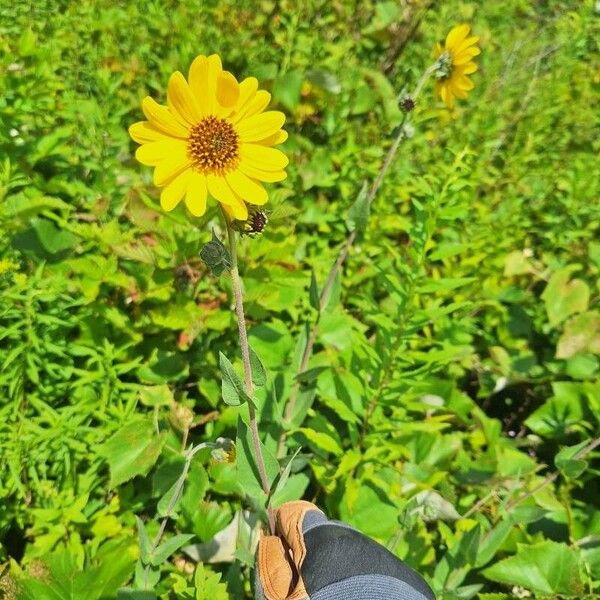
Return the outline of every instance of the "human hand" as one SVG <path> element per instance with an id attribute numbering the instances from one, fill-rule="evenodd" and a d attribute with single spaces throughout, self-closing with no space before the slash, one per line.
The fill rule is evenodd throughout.
<path id="1" fill-rule="evenodd" d="M 257 554 L 255 596 L 257 600 L 435 600 L 435 596 L 423 578 L 381 545 L 342 522 L 329 520 L 314 504 L 304 501 L 285 503 L 276 513 L 276 536 L 262 535 Z"/>

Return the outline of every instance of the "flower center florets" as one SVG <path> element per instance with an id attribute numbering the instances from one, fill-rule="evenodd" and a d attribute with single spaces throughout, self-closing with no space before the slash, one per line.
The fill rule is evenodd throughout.
<path id="1" fill-rule="evenodd" d="M 239 137 L 232 125 L 225 120 L 214 116 L 208 116 L 191 128 L 188 140 L 188 152 L 196 168 L 203 173 L 221 173 L 229 171 L 236 167 L 239 157 Z"/>

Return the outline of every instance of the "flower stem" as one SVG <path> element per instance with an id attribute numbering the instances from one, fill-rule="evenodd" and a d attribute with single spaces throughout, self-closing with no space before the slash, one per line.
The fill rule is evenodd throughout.
<path id="1" fill-rule="evenodd" d="M 152 555 L 158 547 L 161 541 L 165 531 L 167 523 L 172 516 L 172 512 L 179 501 L 182 494 L 185 483 L 191 464 L 193 458 L 197 452 L 207 447 L 211 447 L 210 443 L 204 442 L 192 447 L 185 453 L 185 445 L 182 451 L 185 458 L 185 462 L 182 472 L 177 481 L 175 490 L 167 506 L 165 515 L 160 524 L 159 529 L 153 541 L 149 550 L 149 554 Z M 144 571 L 144 586 L 146 590 L 149 589 L 149 582 L 150 564 L 146 564 Z"/>
<path id="2" fill-rule="evenodd" d="M 230 271 L 235 302 L 235 308 L 237 317 L 239 336 L 243 365 L 245 390 L 249 398 L 253 399 L 253 386 L 249 347 L 246 328 L 243 300 L 242 284 L 238 269 L 236 232 L 225 214 L 231 260 L 231 267 Z M 248 403 L 250 427 L 256 461 L 262 488 L 268 499 L 270 496 L 270 485 L 267 475 L 259 437 L 256 410 L 252 403 Z M 275 534 L 275 523 L 273 511 L 270 504 L 267 504 L 267 514 L 271 533 Z"/>
<path id="3" fill-rule="evenodd" d="M 319 311 L 315 321 L 311 327 L 298 369 L 297 374 L 304 372 L 308 365 L 317 336 L 321 315 L 329 300 L 330 293 L 337 276 L 348 256 L 350 248 L 356 239 L 357 233 L 356 229 L 348 234 L 340 250 L 337 260 L 331 268 L 321 292 L 319 300 Z M 402 142 L 406 136 L 406 126 L 409 114 L 405 112 L 398 127 L 398 132 L 391 145 L 386 155 L 378 173 L 368 193 L 367 202 L 370 206 L 376 196 L 392 162 Z M 289 425 L 293 417 L 295 406 L 300 390 L 300 381 L 296 377 L 284 414 L 284 424 Z M 433 64 L 424 71 L 411 96 L 415 103 L 423 87 L 437 66 Z M 282 453 L 286 435 L 285 429 L 280 436 L 278 446 L 278 455 Z"/>

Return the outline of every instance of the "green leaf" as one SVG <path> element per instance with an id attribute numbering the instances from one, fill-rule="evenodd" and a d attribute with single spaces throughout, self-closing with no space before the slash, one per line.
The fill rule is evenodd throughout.
<path id="1" fill-rule="evenodd" d="M 209 542 L 216 534 L 224 529 L 231 522 L 231 515 L 229 510 L 225 507 L 216 502 L 202 502 L 197 508 L 193 516 L 193 531 L 203 543 Z"/>
<path id="2" fill-rule="evenodd" d="M 236 443 L 236 448 L 237 458 L 236 465 L 238 480 L 242 487 L 248 495 L 252 497 L 265 498 L 255 457 L 254 447 L 252 435 L 249 427 L 240 416 L 239 416 Z M 271 484 L 279 473 L 279 463 L 269 450 L 260 442 L 262 453 L 264 459 L 267 478 Z"/>
<path id="3" fill-rule="evenodd" d="M 524 251 L 520 250 L 515 250 L 506 256 L 504 270 L 504 275 L 508 277 L 516 276 L 530 273 L 535 271 Z"/>
<path id="4" fill-rule="evenodd" d="M 574 379 L 586 380 L 593 379 L 600 369 L 600 361 L 597 356 L 586 354 L 581 355 L 577 355 L 570 358 L 566 361 L 565 371 L 568 376 Z"/>
<path id="5" fill-rule="evenodd" d="M 157 505 L 157 513 L 159 517 L 170 517 L 175 518 L 175 514 L 181 501 L 181 494 L 171 509 L 169 511 L 169 506 L 173 500 L 180 486 L 179 481 L 176 481 L 163 496 L 162 496 Z"/>
<path id="6" fill-rule="evenodd" d="M 59 228 L 52 222 L 45 219 L 36 219 L 32 219 L 32 227 L 36 233 L 40 243 L 45 250 L 51 254 L 56 254 L 62 251 L 73 248 L 77 242 L 79 238 L 68 231 Z"/>
<path id="7" fill-rule="evenodd" d="M 222 376 L 222 396 L 225 403 L 232 406 L 238 406 L 246 402 L 252 402 L 246 393 L 244 384 L 241 378 L 235 370 L 232 364 L 221 351 L 219 355 L 220 368 Z"/>
<path id="8" fill-rule="evenodd" d="M 366 230 L 370 212 L 370 203 L 368 200 L 368 185 L 366 181 L 364 181 L 360 191 L 355 201 L 349 210 L 346 222 L 349 231 L 351 232 L 356 230 L 357 234 L 362 234 Z"/>
<path id="9" fill-rule="evenodd" d="M 304 435 L 310 443 L 320 450 L 337 455 L 343 454 L 343 450 L 335 439 L 326 433 L 314 431 L 313 429 L 307 428 L 298 428 L 296 431 Z"/>
<path id="10" fill-rule="evenodd" d="M 109 465 L 110 473 L 110 481 L 109 486 L 113 488 L 139 475 L 146 475 L 157 461 L 165 441 L 165 433 L 156 434 L 154 424 L 150 417 L 138 417 L 133 419 L 119 430 L 100 447 L 99 454 L 105 457 Z"/>
<path id="11" fill-rule="evenodd" d="M 194 537 L 194 534 L 177 534 L 164 542 L 153 552 L 150 558 L 150 563 L 154 566 L 159 566 L 170 556 Z"/>
<path id="12" fill-rule="evenodd" d="M 525 525 L 539 521 L 547 515 L 548 511 L 545 509 L 538 506 L 517 506 L 508 513 L 508 519 L 511 523 L 519 525 Z"/>
<path id="13" fill-rule="evenodd" d="M 507 538 L 513 527 L 513 523 L 511 519 L 504 519 L 493 528 L 486 533 L 481 539 L 475 563 L 475 567 L 481 567 L 490 562 Z"/>
<path id="14" fill-rule="evenodd" d="M 320 374 L 329 369 L 329 367 L 320 366 L 322 367 L 315 367 L 302 372 L 296 375 L 296 380 L 302 383 L 310 383 L 316 381 Z"/>
<path id="15" fill-rule="evenodd" d="M 560 469 L 566 477 L 574 479 L 578 477 L 584 472 L 588 465 L 587 461 L 581 458 L 577 458 L 576 455 L 585 447 L 590 443 L 590 440 L 586 440 L 577 445 L 563 448 L 559 451 L 554 460 L 556 467 Z"/>
<path id="16" fill-rule="evenodd" d="M 221 576 L 219 573 L 214 573 L 207 570 L 203 564 L 199 564 L 195 571 L 194 582 L 196 593 L 195 600 L 229 600 L 229 596 L 226 584 L 220 582 Z"/>
<path id="17" fill-rule="evenodd" d="M 320 310 L 320 297 L 316 275 L 313 268 L 311 271 L 311 278 L 309 290 L 309 299 L 311 307 L 316 310 Z"/>
<path id="18" fill-rule="evenodd" d="M 576 313 L 584 312 L 588 307 L 590 293 L 587 284 L 583 281 L 579 279 L 570 279 L 570 276 L 573 271 L 577 270 L 578 266 L 570 265 L 554 272 L 541 296 L 544 301 L 549 321 L 552 326 L 556 326 L 570 316 Z"/>
<path id="19" fill-rule="evenodd" d="M 158 598 L 155 592 L 149 591 L 140 590 L 136 590 L 128 588 L 122 588 L 118 590 L 116 598 L 118 600 L 157 600 Z"/>
<path id="20" fill-rule="evenodd" d="M 67 210 L 70 208 L 69 204 L 60 199 L 49 196 L 39 196 L 32 198 L 20 193 L 16 193 L 9 196 L 3 200 L 0 206 L 0 213 L 4 216 L 9 218 L 30 219 L 35 215 L 45 210 L 51 209 L 56 210 Z"/>
<path id="21" fill-rule="evenodd" d="M 271 495 L 274 496 L 279 493 L 282 493 L 289 478 L 294 461 L 297 456 L 301 450 L 300 446 L 295 452 L 289 459 L 285 468 L 282 472 L 277 481 L 276 487 L 272 490 Z"/>
<path id="22" fill-rule="evenodd" d="M 292 70 L 278 76 L 273 83 L 273 97 L 275 101 L 280 103 L 290 111 L 294 111 L 299 104 L 302 87 L 304 80 L 304 76 L 302 72 L 298 70 Z"/>
<path id="23" fill-rule="evenodd" d="M 287 502 L 298 500 L 303 498 L 305 492 L 310 482 L 310 477 L 304 473 L 298 473 L 290 476 L 287 481 L 285 486 L 277 490 L 271 495 L 270 504 L 272 508 L 277 508 Z"/>
<path id="24" fill-rule="evenodd" d="M 333 282 L 325 308 L 325 312 L 329 313 L 333 311 L 338 307 L 340 300 L 342 288 L 342 277 L 341 270 L 339 270 L 336 275 Z"/>
<path id="25" fill-rule="evenodd" d="M 146 406 L 152 407 L 167 406 L 171 405 L 174 401 L 174 396 L 168 385 L 164 384 L 163 385 L 151 386 L 143 386 L 140 390 L 140 402 Z"/>
<path id="26" fill-rule="evenodd" d="M 589 311 L 578 315 L 569 320 L 565 325 L 563 333 L 560 338 L 557 346 L 556 357 L 562 359 L 570 358 L 576 355 L 584 353 L 600 354 L 600 312 L 596 311 Z"/>
<path id="27" fill-rule="evenodd" d="M 140 548 L 140 556 L 143 563 L 146 564 L 149 562 L 149 559 L 151 544 L 147 531 L 143 522 L 136 514 L 135 518 L 138 532 L 138 536 Z"/>
<path id="28" fill-rule="evenodd" d="M 560 594 L 580 596 L 584 591 L 580 571 L 580 560 L 576 551 L 564 544 L 551 541 L 545 541 L 534 545 L 528 546 L 519 544 L 517 554 L 500 561 L 483 571 L 483 575 L 490 580 L 512 586 L 519 585 L 539 594 L 543 594 L 555 597 Z"/>
<path id="29" fill-rule="evenodd" d="M 322 69 L 311 69 L 306 74 L 308 80 L 315 85 L 332 94 L 338 94 L 342 91 L 342 87 L 336 74 Z"/>
<path id="30" fill-rule="evenodd" d="M 477 525 L 462 535 L 459 545 L 454 554 L 459 564 L 466 563 L 472 565 L 475 563 L 479 546 L 481 530 L 480 526 L 478 523 Z"/>
<path id="31" fill-rule="evenodd" d="M 265 367 L 258 355 L 251 346 L 249 346 L 250 366 L 251 364 L 252 378 L 253 384 L 258 387 L 262 387 L 266 384 L 267 378 L 267 372 Z"/>
<path id="32" fill-rule="evenodd" d="M 371 35 L 386 29 L 399 19 L 401 15 L 400 5 L 396 2 L 392 0 L 389 0 L 377 3 L 375 6 L 375 14 L 370 21 L 368 27 L 362 31 L 366 35 Z"/>

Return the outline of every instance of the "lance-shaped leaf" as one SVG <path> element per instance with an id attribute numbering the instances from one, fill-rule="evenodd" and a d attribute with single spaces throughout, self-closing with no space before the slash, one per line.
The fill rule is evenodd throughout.
<path id="1" fill-rule="evenodd" d="M 246 402 L 252 402 L 245 390 L 245 386 L 241 378 L 235 370 L 232 364 L 223 353 L 219 353 L 220 368 L 222 376 L 222 396 L 225 403 L 232 406 L 238 406 Z"/>
<path id="2" fill-rule="evenodd" d="M 151 565 L 158 566 L 161 564 L 170 556 L 194 537 L 194 534 L 178 534 L 163 542 L 151 555 Z"/>
<path id="3" fill-rule="evenodd" d="M 309 291 L 309 295 L 310 305 L 316 310 L 320 310 L 320 295 L 317 281 L 315 273 L 313 268 L 311 271 L 311 279 Z"/>
<path id="4" fill-rule="evenodd" d="M 365 181 L 354 203 L 350 208 L 346 222 L 349 231 L 355 231 L 360 235 L 365 231 L 367 226 L 370 212 L 370 204 L 368 198 L 368 191 L 367 182 Z"/>
<path id="5" fill-rule="evenodd" d="M 267 379 L 267 372 L 265 367 L 258 355 L 250 345 L 249 350 L 250 362 L 252 374 L 252 380 L 255 386 L 259 387 L 263 387 L 266 383 Z"/>
<path id="6" fill-rule="evenodd" d="M 236 443 L 238 481 L 249 496 L 257 498 L 265 499 L 260 476 L 255 455 L 254 445 L 251 431 L 249 427 L 240 417 L 238 420 L 238 427 Z M 270 485 L 279 473 L 279 463 L 272 453 L 260 442 L 262 453 L 264 459 L 267 478 Z"/>

